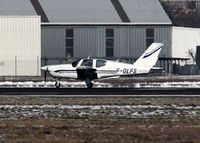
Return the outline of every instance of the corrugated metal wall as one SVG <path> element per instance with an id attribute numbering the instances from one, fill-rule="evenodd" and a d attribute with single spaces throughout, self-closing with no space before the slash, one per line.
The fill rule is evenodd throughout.
<path id="1" fill-rule="evenodd" d="M 65 28 L 74 28 L 74 56 L 77 57 L 89 56 L 100 57 L 105 57 L 106 41 L 106 28 L 114 28 L 114 57 L 120 57 L 124 56 L 127 57 L 137 57 L 141 55 L 146 49 L 146 29 L 150 26 L 87 26 L 69 26 L 71 27 L 65 26 L 60 26 L 56 27 L 52 26 L 42 26 L 42 57 L 65 57 Z M 151 26 L 151 28 L 154 28 L 154 42 L 162 42 L 166 45 L 160 56 L 171 57 L 171 26 Z"/>
<path id="2" fill-rule="evenodd" d="M 41 48 L 42 53 L 42 57 L 46 57 L 44 56 L 50 57 L 48 56 L 53 57 L 64 57 L 65 55 L 65 38 L 66 40 L 65 33 L 65 28 L 61 27 L 42 27 L 42 50 Z"/>
<path id="3" fill-rule="evenodd" d="M 154 34 L 155 32 L 154 38 L 155 36 L 155 42 L 160 42 L 164 43 L 164 48 L 161 52 L 160 56 L 165 57 L 172 57 L 172 27 L 170 26 L 157 26 L 156 28 L 155 26 L 155 30 Z"/>
<path id="4" fill-rule="evenodd" d="M 105 47 L 105 37 L 104 28 L 102 27 L 92 27 L 86 28 L 88 27 L 82 28 L 84 27 L 80 27 L 78 28 L 74 28 L 74 55 L 78 57 L 81 56 L 101 56 L 105 55 L 105 50 L 101 47 Z"/>
<path id="5" fill-rule="evenodd" d="M 41 64 L 40 60 L 41 56 L 41 29 L 40 25 L 41 25 L 39 16 L 0 16 L 0 76 L 38 76 L 41 74 L 40 69 Z"/>

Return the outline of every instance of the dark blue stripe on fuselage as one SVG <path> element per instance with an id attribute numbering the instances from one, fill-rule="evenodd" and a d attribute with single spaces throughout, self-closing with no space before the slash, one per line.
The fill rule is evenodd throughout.
<path id="1" fill-rule="evenodd" d="M 57 73 L 62 72 L 68 72 L 68 73 L 72 72 L 76 72 L 76 70 L 55 70 L 57 71 L 53 71 Z"/>
<path id="2" fill-rule="evenodd" d="M 164 46 L 161 46 L 161 47 L 150 53 L 144 56 L 143 58 L 146 58 L 150 56 L 156 52 Z"/>
<path id="3" fill-rule="evenodd" d="M 100 70 L 96 72 L 99 74 L 113 74 L 117 72 L 112 70 L 111 71 L 107 70 L 103 71 L 105 70 Z M 61 72 L 66 73 L 73 73 L 78 71 L 75 70 L 55 70 L 57 71 L 53 71 L 57 73 L 63 73 Z"/>

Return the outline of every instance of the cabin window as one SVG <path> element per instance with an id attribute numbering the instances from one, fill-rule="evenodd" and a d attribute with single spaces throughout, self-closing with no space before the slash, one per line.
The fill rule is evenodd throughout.
<path id="1" fill-rule="evenodd" d="M 74 41 L 74 30 L 72 29 L 66 29 L 66 57 L 68 58 L 73 57 L 73 53 Z"/>
<path id="2" fill-rule="evenodd" d="M 91 59 L 84 59 L 82 63 L 81 62 L 81 66 L 93 67 L 93 60 Z"/>
<path id="3" fill-rule="evenodd" d="M 106 65 L 106 61 L 101 60 L 97 60 L 96 63 L 96 67 L 99 68 L 97 67 L 102 67 Z"/>
<path id="4" fill-rule="evenodd" d="M 110 29 L 106 29 L 106 57 L 113 57 L 114 55 L 114 29 L 108 28 Z"/>
<path id="5" fill-rule="evenodd" d="M 146 31 L 146 48 L 148 48 L 154 41 L 154 29 L 152 28 L 147 28 Z"/>

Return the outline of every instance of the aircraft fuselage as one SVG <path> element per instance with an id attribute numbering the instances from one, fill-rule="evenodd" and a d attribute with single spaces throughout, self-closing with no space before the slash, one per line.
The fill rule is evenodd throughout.
<path id="1" fill-rule="evenodd" d="M 72 64 L 69 64 L 53 65 L 43 67 L 43 69 L 46 68 L 51 76 L 57 78 L 64 78 L 79 79 L 84 80 L 84 75 L 87 74 L 88 69 L 89 70 L 91 70 L 94 72 L 89 72 L 91 77 L 91 80 L 95 79 L 113 77 L 117 76 L 130 75 L 145 73 L 149 73 L 149 69 L 144 67 L 142 69 L 137 67 L 138 66 L 133 66 L 133 64 L 129 64 L 125 63 L 111 61 L 99 59 L 83 59 L 81 60 L 80 60 L 76 67 L 73 67 Z M 87 66 L 81 64 L 85 61 L 83 60 L 89 60 L 92 62 L 91 65 Z M 102 61 L 102 65 L 98 65 L 98 63 L 101 63 Z"/>

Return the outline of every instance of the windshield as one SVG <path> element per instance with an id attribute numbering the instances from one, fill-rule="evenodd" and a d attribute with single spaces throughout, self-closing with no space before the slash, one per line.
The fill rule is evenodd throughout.
<path id="1" fill-rule="evenodd" d="M 72 61 L 72 66 L 75 67 L 76 67 L 81 59 L 79 59 L 75 60 L 73 63 Z"/>

